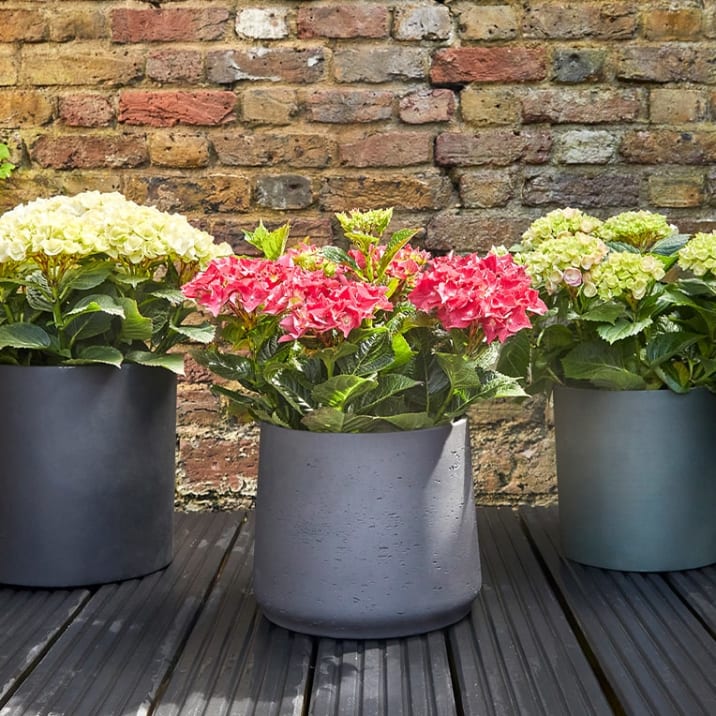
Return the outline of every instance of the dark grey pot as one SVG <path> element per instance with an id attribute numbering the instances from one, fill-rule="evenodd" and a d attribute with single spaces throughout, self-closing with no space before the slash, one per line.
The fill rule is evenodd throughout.
<path id="1" fill-rule="evenodd" d="M 254 575 L 255 595 L 266 616 L 280 626 L 309 634 L 340 638 L 386 638 L 427 632 L 457 621 L 468 612 L 481 584 L 467 422 L 463 420 L 454 425 L 416 431 L 369 434 L 317 433 L 289 430 L 265 424 L 261 426 Z"/>
<path id="2" fill-rule="evenodd" d="M 561 542 L 566 557 L 589 565 L 627 571 L 663 571 L 696 568 L 716 562 L 716 441 L 713 434 L 716 421 L 716 396 L 702 388 L 680 396 L 670 391 L 614 391 L 557 387 L 554 393 L 555 427 Z"/>
<path id="3" fill-rule="evenodd" d="M 105 366 L 22 367 L 0 365 L 0 583 L 40 587 L 63 587 L 104 583 L 143 575 L 164 567 L 171 561 L 176 437 L 176 376 L 165 369 L 125 364 L 121 369 Z"/>

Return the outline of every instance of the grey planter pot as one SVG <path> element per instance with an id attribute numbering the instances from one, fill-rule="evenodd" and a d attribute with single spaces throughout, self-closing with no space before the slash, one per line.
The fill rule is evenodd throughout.
<path id="1" fill-rule="evenodd" d="M 254 588 L 258 603 L 269 620 L 285 628 L 314 635 L 358 639 L 396 637 L 438 629 L 464 617 L 481 587 L 481 581 L 467 424 L 464 419 L 454 425 L 416 431 L 369 434 L 315 433 L 289 430 L 265 424 L 261 426 L 254 573 Z"/>
<path id="2" fill-rule="evenodd" d="M 173 373 L 161 368 L 125 364 L 121 369 L 105 366 L 31 367 L 0 366 L 0 583 L 38 587 L 64 587 L 104 583 L 140 576 L 166 566 L 171 561 L 176 439 L 176 379 Z"/>
<path id="3" fill-rule="evenodd" d="M 716 442 L 713 431 L 716 424 L 716 396 L 705 390 L 696 390 L 682 396 L 668 391 L 613 391 L 557 387 L 554 393 L 555 427 L 561 541 L 565 556 L 581 563 L 610 569 L 630 571 L 663 571 L 696 568 L 716 562 Z"/>

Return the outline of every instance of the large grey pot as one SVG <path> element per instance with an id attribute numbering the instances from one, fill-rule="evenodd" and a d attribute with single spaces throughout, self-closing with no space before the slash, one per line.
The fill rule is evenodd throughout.
<path id="1" fill-rule="evenodd" d="M 467 422 L 463 419 L 454 425 L 415 431 L 366 434 L 318 433 L 285 429 L 265 424 L 261 426 L 254 574 L 255 595 L 267 618 L 281 626 L 309 634 L 341 638 L 386 638 L 426 632 L 456 622 L 468 612 L 481 584 Z"/>
<path id="2" fill-rule="evenodd" d="M 593 566 L 626 571 L 663 571 L 696 568 L 716 562 L 716 396 L 702 388 L 681 396 L 668 390 L 648 391 L 615 391 L 558 387 L 554 393 L 555 427 L 561 541 L 565 557 Z"/>
<path id="3" fill-rule="evenodd" d="M 0 365 L 0 583 L 39 587 L 63 587 L 103 583 L 144 575 L 167 565 L 172 559 L 172 530 L 175 475 L 176 413 L 176 377 L 166 369 L 125 364 L 121 369 L 105 366 L 26 367 Z"/>

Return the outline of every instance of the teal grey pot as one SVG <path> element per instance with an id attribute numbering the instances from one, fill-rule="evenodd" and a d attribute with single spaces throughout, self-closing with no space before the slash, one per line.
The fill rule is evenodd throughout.
<path id="1" fill-rule="evenodd" d="M 481 584 L 467 422 L 462 420 L 453 425 L 415 431 L 365 434 L 319 433 L 290 430 L 265 424 L 261 425 L 254 574 L 255 596 L 265 615 L 276 624 L 295 631 L 336 638 L 389 638 L 432 631 L 457 621 L 468 612 Z"/>
<path id="2" fill-rule="evenodd" d="M 0 583 L 37 587 L 66 587 L 110 582 L 144 575 L 167 565 L 172 557 L 172 534 L 175 470 L 176 420 L 176 376 L 165 369 L 126 364 L 120 369 L 108 366 L 24 367 L 0 365 Z"/>
<path id="3" fill-rule="evenodd" d="M 554 393 L 555 428 L 561 541 L 565 556 L 581 563 L 610 569 L 630 571 L 664 571 L 696 568 L 716 562 L 716 441 L 713 436 L 716 423 L 716 396 L 702 388 L 681 396 L 668 390 L 648 391 L 614 391 L 557 387 Z"/>

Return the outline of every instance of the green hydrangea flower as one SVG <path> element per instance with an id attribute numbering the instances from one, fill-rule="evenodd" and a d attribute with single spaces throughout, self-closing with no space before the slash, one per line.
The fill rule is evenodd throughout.
<path id="1" fill-rule="evenodd" d="M 522 236 L 522 243 L 524 247 L 533 248 L 539 246 L 545 241 L 567 234 L 593 234 L 602 223 L 600 219 L 584 213 L 580 210 L 572 208 L 564 208 L 555 210 L 534 221 Z"/>
<path id="2" fill-rule="evenodd" d="M 657 242 L 674 234 L 677 230 L 675 226 L 669 224 L 665 216 L 647 211 L 632 211 L 620 213 L 606 220 L 597 230 L 597 235 L 607 242 L 622 242 L 635 247 L 642 251 L 648 251 Z"/>
<path id="3" fill-rule="evenodd" d="M 716 231 L 709 233 L 697 233 L 682 247 L 678 253 L 679 258 L 678 263 L 681 268 L 692 271 L 695 276 L 703 276 L 709 273 L 716 275 Z"/>
<path id="4" fill-rule="evenodd" d="M 595 266 L 591 273 L 593 287 L 586 295 L 593 291 L 601 299 L 606 301 L 623 296 L 630 296 L 635 300 L 642 299 L 654 282 L 661 280 L 665 274 L 663 266 L 659 260 L 652 256 L 628 252 L 612 251 L 604 261 Z"/>

